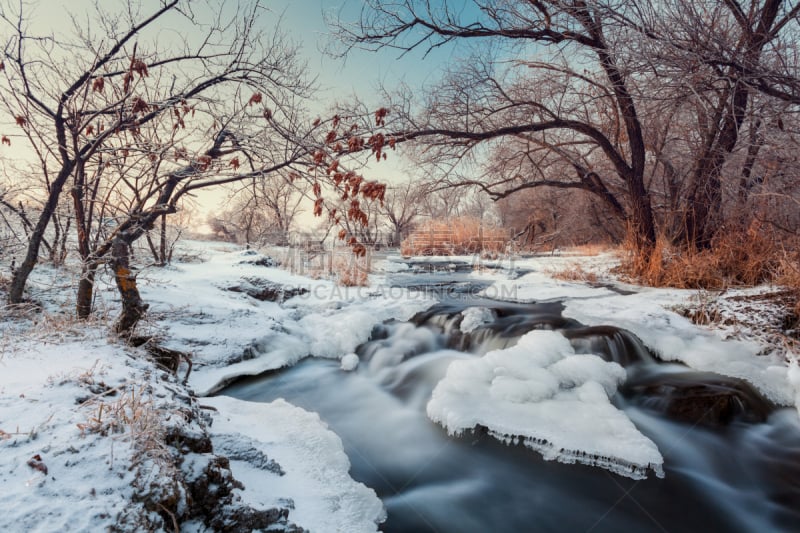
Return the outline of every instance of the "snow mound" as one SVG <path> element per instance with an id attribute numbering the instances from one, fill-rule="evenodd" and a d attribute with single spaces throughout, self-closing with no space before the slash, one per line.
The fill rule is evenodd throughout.
<path id="1" fill-rule="evenodd" d="M 588 326 L 601 325 L 611 325 L 625 329 L 638 336 L 646 346 L 657 353 L 661 359 L 668 361 L 679 361 L 697 370 L 714 372 L 748 381 L 770 400 L 780 405 L 788 406 L 795 403 L 794 391 L 789 379 L 787 366 L 781 355 L 757 355 L 762 349 L 757 342 L 742 340 L 723 340 L 715 333 L 697 327 L 687 319 L 665 308 L 665 306 L 685 298 L 686 291 L 666 290 L 646 290 L 640 293 L 576 301 L 566 301 L 563 316 L 575 319 Z"/>
<path id="2" fill-rule="evenodd" d="M 611 404 L 609 399 L 626 377 L 625 369 L 615 363 L 605 361 L 596 355 L 576 355 L 568 340 L 557 332 L 536 330 L 528 333 L 514 347 L 490 352 L 483 357 L 455 361 L 449 366 L 446 376 L 435 388 L 427 408 L 428 416 L 455 435 L 479 426 L 487 428 L 492 435 L 505 442 L 520 442 L 542 454 L 545 459 L 569 463 L 577 462 L 602 467 L 622 475 L 637 479 L 645 479 L 650 469 L 658 476 L 663 478 L 663 459 L 655 444 L 639 432 L 627 416 Z"/>
<path id="3" fill-rule="evenodd" d="M 386 519 L 382 503 L 373 490 L 353 480 L 349 474 L 350 463 L 343 450 L 342 442 L 316 415 L 279 399 L 269 403 L 254 403 L 221 396 L 203 399 L 205 403 L 216 408 L 211 436 L 214 447 L 221 446 L 231 458 L 230 467 L 236 479 L 241 480 L 246 488 L 239 493 L 243 501 L 254 508 L 267 509 L 286 502 L 287 497 L 294 503 L 291 518 L 294 523 L 312 532 L 370 533 L 378 531 L 378 524 Z M 241 441 L 242 454 L 230 448 Z M 247 457 L 258 457 L 257 461 L 248 461 Z M 253 447 L 257 448 L 262 453 L 254 453 Z M 283 499 L 275 499 L 279 494 Z"/>
<path id="4" fill-rule="evenodd" d="M 341 366 L 342 370 L 349 371 L 355 370 L 359 363 L 359 357 L 355 353 L 351 353 L 344 356 L 341 360 Z"/>
<path id="5" fill-rule="evenodd" d="M 462 311 L 463 318 L 458 329 L 465 333 L 469 333 L 486 324 L 492 323 L 495 319 L 495 317 L 491 309 L 479 307 L 471 307 Z"/>

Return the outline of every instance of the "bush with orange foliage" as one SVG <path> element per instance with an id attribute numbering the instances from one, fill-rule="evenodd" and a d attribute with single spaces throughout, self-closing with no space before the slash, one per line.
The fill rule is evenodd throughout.
<path id="1" fill-rule="evenodd" d="M 406 239 L 401 244 L 401 252 L 403 256 L 424 255 L 467 255 L 471 254 L 492 255 L 497 255 L 505 251 L 510 237 L 506 230 L 485 225 L 477 218 L 461 217 L 447 220 L 434 219 L 423 224 Z"/>
<path id="2" fill-rule="evenodd" d="M 800 317 L 800 243 L 787 241 L 774 230 L 754 221 L 747 229 L 721 231 L 714 240 L 710 249 L 697 251 L 681 249 L 671 244 L 663 236 L 658 238 L 652 253 L 647 257 L 635 250 L 630 239 L 622 248 L 628 252 L 618 271 L 636 281 L 652 286 L 721 290 L 731 287 L 775 283 L 787 287 L 794 295 L 793 314 Z"/>

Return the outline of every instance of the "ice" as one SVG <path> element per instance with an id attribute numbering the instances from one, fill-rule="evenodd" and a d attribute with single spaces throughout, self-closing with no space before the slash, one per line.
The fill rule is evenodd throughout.
<path id="1" fill-rule="evenodd" d="M 689 299 L 686 291 L 646 289 L 639 293 L 565 302 L 564 316 L 573 318 L 587 325 L 611 325 L 626 329 L 639 337 L 645 345 L 666 361 L 680 361 L 697 370 L 714 372 L 743 379 L 751 383 L 772 401 L 780 405 L 793 405 L 795 401 L 793 389 L 788 378 L 788 367 L 780 354 L 758 355 L 762 348 L 757 342 L 745 340 L 724 340 L 715 333 L 698 327 L 685 318 L 668 309 L 669 305 Z"/>
<path id="2" fill-rule="evenodd" d="M 462 312 L 463 318 L 458 329 L 465 333 L 469 333 L 486 324 L 493 322 L 495 318 L 494 314 L 490 309 L 481 307 L 470 307 L 463 311 Z"/>
<path id="3" fill-rule="evenodd" d="M 792 360 L 789 366 L 788 374 L 788 378 L 790 382 L 794 389 L 795 397 L 795 406 L 800 414 L 800 364 L 797 359 L 792 359 Z"/>
<path id="4" fill-rule="evenodd" d="M 312 532 L 372 533 L 378 530 L 378 524 L 386 518 L 383 505 L 373 490 L 353 480 L 349 474 L 350 463 L 343 450 L 341 439 L 328 429 L 317 414 L 308 412 L 279 399 L 269 403 L 248 402 L 223 396 L 204 398 L 203 402 L 217 409 L 211 431 L 213 444 L 224 443 L 226 453 L 241 457 L 230 447 L 238 440 L 249 449 L 255 447 L 280 466 L 285 475 L 266 472 L 260 465 L 241 460 L 231 460 L 231 469 L 235 477 L 245 483 L 245 490 L 239 492 L 244 501 L 254 507 L 268 508 L 282 503 L 276 498 L 293 500 L 294 506 L 290 516 L 294 523 Z"/>
<path id="5" fill-rule="evenodd" d="M 514 347 L 490 352 L 482 357 L 454 361 L 448 368 L 446 376 L 435 388 L 427 408 L 428 416 L 455 435 L 483 426 L 501 440 L 509 441 L 519 439 L 527 446 L 538 451 L 547 459 L 570 463 L 577 462 L 601 466 L 619 474 L 639 479 L 646 477 L 649 470 L 662 477 L 663 458 L 654 443 L 640 433 L 626 415 L 611 404 L 610 398 L 626 377 L 625 370 L 616 363 L 605 361 L 594 355 L 576 355 L 568 340 L 558 332 L 537 330 L 524 335 Z"/>
<path id="6" fill-rule="evenodd" d="M 342 370 L 348 371 L 352 371 L 356 369 L 359 363 L 359 357 L 354 353 L 350 353 L 341 358 L 341 366 Z"/>

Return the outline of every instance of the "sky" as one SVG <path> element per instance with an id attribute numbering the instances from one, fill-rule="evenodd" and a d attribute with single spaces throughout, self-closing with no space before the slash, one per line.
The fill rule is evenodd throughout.
<path id="1" fill-rule="evenodd" d="M 351 21 L 357 20 L 363 4 L 362 0 L 262 0 L 261 4 L 268 12 L 262 17 L 267 31 L 272 24 L 278 24 L 281 30 L 299 45 L 310 75 L 316 77 L 319 88 L 317 100 L 309 103 L 310 110 L 324 116 L 326 109 L 336 101 L 349 100 L 354 93 L 376 108 L 383 104 L 375 94 L 375 89 L 380 85 L 390 87 L 403 83 L 421 93 L 423 86 L 435 83 L 459 52 L 454 47 L 438 49 L 426 55 L 416 50 L 404 55 L 395 49 L 376 52 L 354 50 L 345 58 L 337 58 L 324 54 L 323 50 L 331 43 L 332 29 L 326 26 L 325 16 Z M 115 5 L 126 6 L 125 0 L 48 0 L 28 4 L 29 26 L 33 33 L 46 34 L 51 33 L 68 38 L 73 35 L 71 17 L 81 22 L 89 19 L 96 1 L 106 10 Z M 367 177 L 391 183 L 403 180 L 409 176 L 420 176 L 422 171 L 411 166 L 407 160 L 395 153 L 387 162 L 369 168 Z M 174 26 L 159 29 L 159 39 L 182 38 L 181 18 L 174 17 Z M 134 0 L 132 5 L 145 15 L 154 12 L 160 4 L 159 0 Z M 223 193 L 210 191 L 201 198 L 204 211 L 211 211 Z M 208 4 L 214 4 L 215 0 L 193 0 L 191 8 L 200 13 L 210 13 Z M 223 10 L 235 9 L 237 2 L 225 0 Z"/>
<path id="2" fill-rule="evenodd" d="M 262 19 L 267 26 L 280 20 L 280 27 L 292 40 L 300 45 L 311 74 L 317 76 L 321 91 L 321 104 L 357 93 L 362 96 L 370 93 L 380 82 L 389 86 L 402 81 L 415 88 L 434 82 L 454 56 L 454 48 L 436 50 L 424 57 L 422 51 L 414 51 L 402 57 L 398 51 L 388 50 L 375 53 L 356 50 L 343 59 L 335 58 L 321 52 L 330 41 L 332 30 L 326 26 L 324 14 L 347 21 L 356 21 L 363 3 L 359 0 L 261 0 L 261 4 L 268 12 Z M 91 12 L 95 0 L 48 0 L 32 3 L 31 27 L 43 33 L 54 30 L 57 34 L 71 31 L 70 17 L 81 19 Z M 141 0 L 135 4 L 141 7 L 143 13 L 153 12 L 159 2 L 154 0 Z M 101 6 L 108 8 L 116 3 L 124 5 L 126 0 L 101 0 Z M 194 0 L 194 10 L 207 11 L 205 0 Z M 237 2 L 230 0 L 225 0 L 224 8 L 233 11 Z M 180 35 L 180 27 L 173 29 Z"/>

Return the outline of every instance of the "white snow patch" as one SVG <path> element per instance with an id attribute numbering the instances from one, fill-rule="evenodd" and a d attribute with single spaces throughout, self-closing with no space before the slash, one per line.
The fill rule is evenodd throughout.
<path id="1" fill-rule="evenodd" d="M 254 403 L 223 396 L 204 398 L 204 402 L 218 409 L 211 429 L 213 442 L 224 440 L 228 450 L 232 436 L 244 436 L 249 446 L 254 445 L 270 458 L 278 463 L 286 474 L 282 476 L 267 472 L 246 461 L 231 461 L 231 469 L 235 477 L 245 483 L 245 489 L 239 493 L 247 504 L 257 508 L 268 508 L 282 504 L 276 497 L 292 499 L 296 507 L 291 512 L 291 521 L 311 532 L 374 533 L 386 516 L 382 503 L 373 490 L 353 480 L 349 474 L 350 463 L 344 452 L 340 438 L 327 428 L 317 414 L 308 412 L 279 399 L 269 403 Z"/>
<path id="2" fill-rule="evenodd" d="M 500 440 L 513 440 L 520 437 L 524 444 L 542 453 L 545 459 L 569 463 L 578 462 L 600 466 L 631 478 L 645 478 L 649 469 L 662 476 L 663 459 L 655 444 L 639 432 L 625 414 L 613 406 L 609 399 L 626 377 L 625 369 L 615 363 L 607 362 L 594 355 L 576 355 L 568 340 L 559 333 L 550 331 L 532 331 L 521 338 L 515 347 L 489 352 L 484 357 L 453 361 L 448 368 L 446 376 L 435 388 L 427 408 L 428 416 L 455 435 L 482 425 Z"/>
<path id="3" fill-rule="evenodd" d="M 354 353 L 350 353 L 341 358 L 341 369 L 345 371 L 352 371 L 356 369 L 360 361 L 358 356 Z"/>
<path id="4" fill-rule="evenodd" d="M 373 262 L 372 269 L 377 272 L 392 273 L 406 272 L 410 270 L 409 264 L 400 261 L 400 256 L 390 256 L 385 259 Z"/>
<path id="5" fill-rule="evenodd" d="M 603 287 L 593 287 L 583 283 L 565 281 L 556 279 L 546 273 L 537 271 L 529 273 L 516 280 L 499 280 L 482 291 L 482 295 L 491 298 L 520 302 L 538 302 L 558 299 L 577 298 L 587 298 L 615 294 L 610 289 Z"/>
<path id="6" fill-rule="evenodd" d="M 687 319 L 665 308 L 670 305 L 687 299 L 686 291 L 647 289 L 640 293 L 566 302 L 563 314 L 590 326 L 599 325 L 612 325 L 626 329 L 636 335 L 663 359 L 669 361 L 680 361 L 697 370 L 714 372 L 748 381 L 761 391 L 767 398 L 780 405 L 791 405 L 795 403 L 794 392 L 788 380 L 788 367 L 780 354 L 757 355 L 762 348 L 757 342 L 744 340 L 723 340 L 715 332 L 703 329 L 693 324 Z"/>
<path id="7" fill-rule="evenodd" d="M 121 347 L 109 345 L 101 333 L 97 339 L 86 338 L 33 340 L 34 334 L 26 333 L 27 339 L 3 339 L 4 349 L 0 357 L 0 448 L 2 456 L 0 503 L 6 528 L 17 531 L 102 531 L 112 527 L 118 514 L 131 505 L 134 475 L 130 468 L 133 455 L 130 434 L 124 433 L 105 437 L 87 430 L 83 432 L 78 425 L 90 425 L 90 418 L 98 416 L 97 405 L 78 406 L 76 400 L 93 396 L 89 386 L 118 387 L 130 382 L 136 372 L 128 366 L 130 361 Z M 42 464 L 48 472 L 34 469 L 31 464 Z M 116 397 L 106 396 L 107 402 L 113 402 Z M 153 381 L 149 386 L 160 386 Z"/>
<path id="8" fill-rule="evenodd" d="M 482 326 L 493 322 L 495 318 L 494 314 L 491 309 L 480 307 L 471 307 L 462 311 L 463 318 L 459 326 L 460 330 L 465 333 L 469 333 Z"/>

